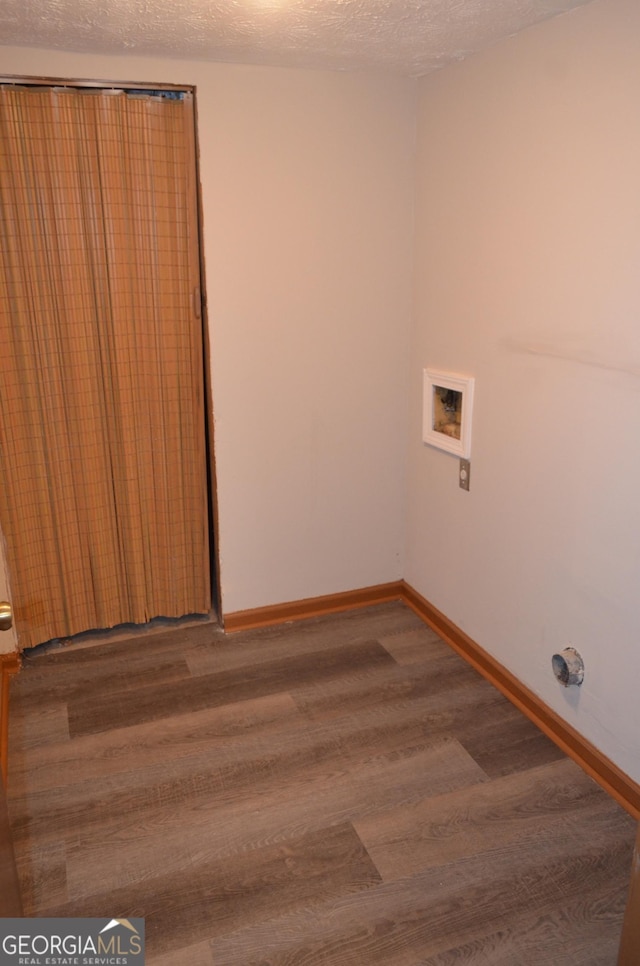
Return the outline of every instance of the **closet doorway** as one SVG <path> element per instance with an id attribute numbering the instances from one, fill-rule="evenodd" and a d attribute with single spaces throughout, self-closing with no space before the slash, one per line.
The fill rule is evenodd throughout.
<path id="1" fill-rule="evenodd" d="M 0 88 L 0 528 L 4 532 L 16 627 L 21 649 L 90 630 L 211 612 L 212 599 L 205 362 L 202 318 L 193 91 L 172 89 L 153 90 L 4 82 Z"/>

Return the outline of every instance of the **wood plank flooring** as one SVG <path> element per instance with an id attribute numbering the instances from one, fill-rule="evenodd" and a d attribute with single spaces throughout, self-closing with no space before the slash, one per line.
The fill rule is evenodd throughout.
<path id="1" fill-rule="evenodd" d="M 225 637 L 215 625 L 200 624 L 133 638 L 62 647 L 31 655 L 11 688 L 9 811 L 26 915 L 145 916 L 149 966 L 448 966 L 615 966 L 635 836 L 635 824 L 617 804 L 401 603 L 390 604 Z"/>

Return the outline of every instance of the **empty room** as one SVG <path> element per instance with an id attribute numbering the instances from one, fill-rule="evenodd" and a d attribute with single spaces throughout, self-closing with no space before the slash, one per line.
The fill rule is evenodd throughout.
<path id="1" fill-rule="evenodd" d="M 640 803 L 639 501 L 640 275 L 640 6 L 633 0 L 418 0 L 186 0 L 182 3 L 6 0 L 0 12 L 0 317 L 4 345 L 0 360 L 0 761 L 0 911 L 4 923 L 41 919 L 101 921 L 114 951 L 153 966 L 439 966 L 455 962 L 502 966 L 629 966 L 640 963 L 640 879 L 636 840 Z M 16 928 L 2 927 L 6 963 Z"/>

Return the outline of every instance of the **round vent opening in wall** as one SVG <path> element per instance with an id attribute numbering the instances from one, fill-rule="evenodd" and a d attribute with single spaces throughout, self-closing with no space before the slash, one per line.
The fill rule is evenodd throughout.
<path id="1" fill-rule="evenodd" d="M 568 687 L 572 685 L 579 686 L 582 684 L 584 677 L 584 663 L 582 657 L 574 647 L 569 647 L 552 656 L 552 667 L 554 675 L 563 686 Z"/>

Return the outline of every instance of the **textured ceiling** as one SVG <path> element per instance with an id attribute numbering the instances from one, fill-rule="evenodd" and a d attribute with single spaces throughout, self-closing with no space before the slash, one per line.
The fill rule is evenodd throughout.
<path id="1" fill-rule="evenodd" d="M 100 54 L 133 54 L 188 59 L 336 69 L 372 69 L 417 76 L 428 73 L 537 22 L 562 13 L 591 0 L 0 0 L 0 42 L 6 45 L 41 47 Z"/>

